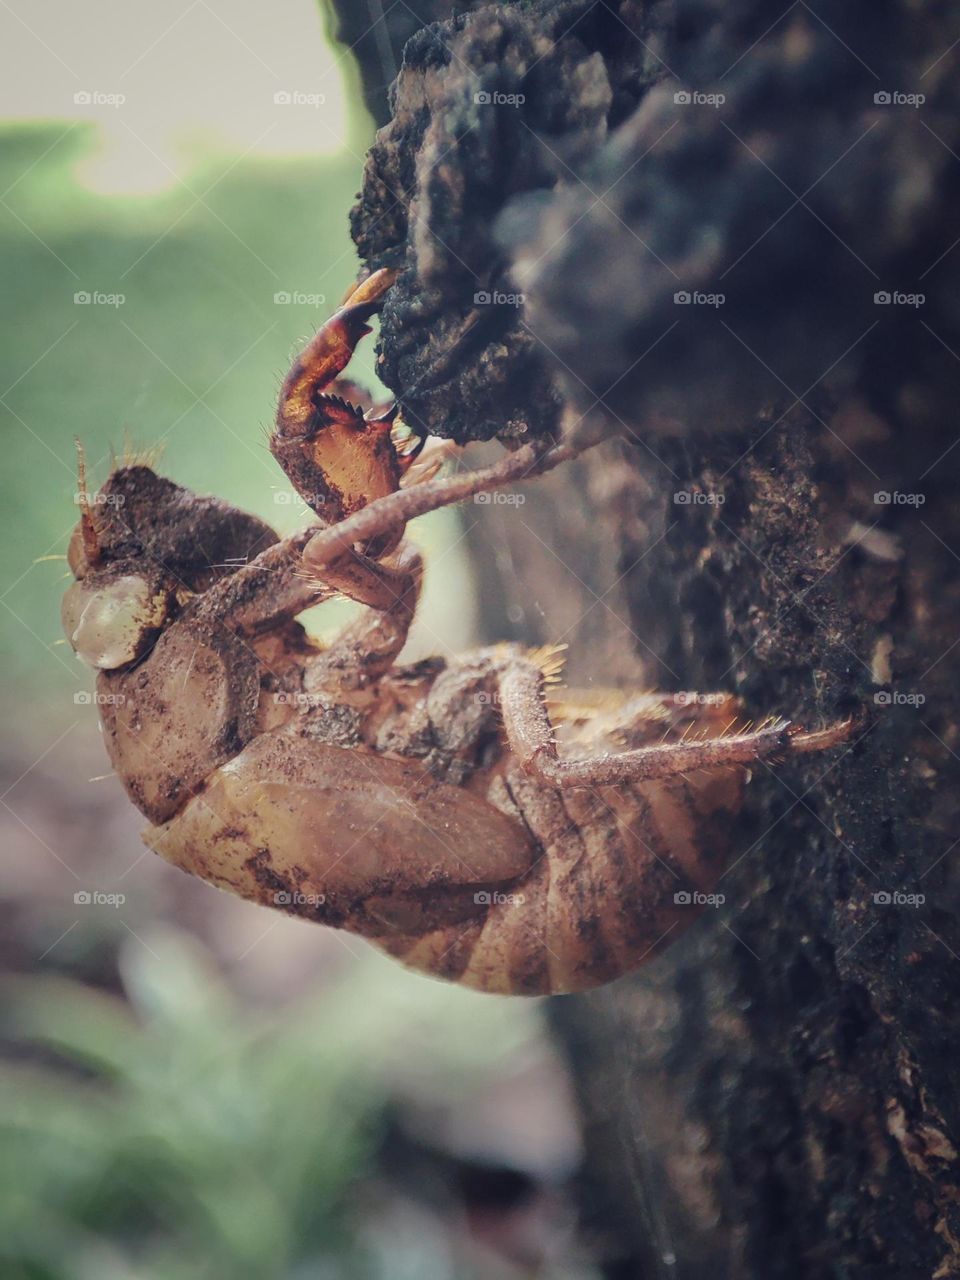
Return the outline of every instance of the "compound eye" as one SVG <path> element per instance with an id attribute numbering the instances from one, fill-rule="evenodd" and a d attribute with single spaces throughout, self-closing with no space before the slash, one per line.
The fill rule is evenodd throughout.
<path id="1" fill-rule="evenodd" d="M 91 574 L 69 587 L 63 598 L 61 614 L 65 634 L 78 656 L 90 666 L 103 670 L 112 670 L 125 666 L 141 657 L 169 616 L 171 601 L 166 589 L 138 574 L 124 574 L 110 578 L 102 574 Z"/>

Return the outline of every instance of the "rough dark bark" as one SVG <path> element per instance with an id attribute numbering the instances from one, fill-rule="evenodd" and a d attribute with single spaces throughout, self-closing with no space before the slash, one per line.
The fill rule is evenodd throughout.
<path id="1" fill-rule="evenodd" d="M 752 0 L 684 0 L 650 5 L 543 0 L 449 16 L 449 5 L 421 6 L 421 15 L 447 18 L 407 44 L 390 120 L 371 152 L 353 230 L 366 261 L 406 268 L 382 328 L 383 370 L 413 420 L 456 439 L 540 433 L 583 422 L 620 435 L 548 481 L 480 546 L 538 606 L 485 620 L 492 632 L 571 641 L 573 678 L 654 683 L 666 688 L 736 689 L 754 713 L 780 712 L 810 725 L 864 703 L 874 718 L 850 751 L 756 776 L 739 859 L 722 884 L 728 901 L 647 969 L 598 994 L 553 1002 L 552 1018 L 577 1077 L 587 1125 L 591 1219 L 628 1276 L 900 1278 L 960 1275 L 960 1135 L 954 1041 L 960 973 L 957 895 L 960 579 L 956 412 L 960 355 L 958 209 L 957 10 L 930 1 L 783 7 Z M 484 306 L 462 341 L 477 289 L 524 292 L 524 307 Z M 673 303 L 676 291 L 726 294 L 722 305 Z M 721 107 L 673 101 L 683 91 L 725 94 Z M 873 302 L 881 290 L 925 295 L 922 305 Z M 923 105 L 875 103 L 875 92 L 926 95 Z M 520 106 L 477 103 L 476 92 L 525 95 Z M 883 895 L 925 895 L 922 905 L 882 901 Z"/>

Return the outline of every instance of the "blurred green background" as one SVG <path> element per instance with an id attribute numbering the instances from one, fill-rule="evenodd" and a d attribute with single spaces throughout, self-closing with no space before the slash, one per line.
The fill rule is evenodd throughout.
<path id="1" fill-rule="evenodd" d="M 167 8 L 110 0 L 96 8 L 19 0 L 2 10 L 3 39 L 14 71 L 0 88 L 0 205 L 5 333 L 0 355 L 3 448 L 0 560 L 3 743 L 0 805 L 3 1016 L 0 1025 L 0 1275 L 35 1280 L 206 1280 L 211 1278 L 592 1276 L 573 1251 L 566 1188 L 578 1148 L 564 1077 L 543 1032 L 538 1004 L 481 997 L 407 974 L 357 942 L 227 898 L 145 854 L 137 834 L 141 821 L 109 770 L 86 694 L 93 682 L 59 637 L 65 544 L 76 517 L 74 436 L 84 441 L 95 487 L 106 477 L 111 449 L 163 444 L 162 473 L 255 512 L 284 531 L 305 520 L 264 446 L 279 382 L 296 348 L 335 306 L 358 267 L 346 224 L 373 126 L 362 110 L 349 51 L 332 47 L 312 0 L 282 0 L 276 7 L 199 0 Z M 413 535 L 428 554 L 427 596 L 410 652 L 457 651 L 473 638 L 473 586 L 455 512 L 420 520 Z M 311 620 L 321 635 L 342 622 L 344 606 L 329 605 Z M 372 339 L 354 368 L 372 386 Z M 116 905 L 77 903 L 76 893 L 112 894 Z"/>

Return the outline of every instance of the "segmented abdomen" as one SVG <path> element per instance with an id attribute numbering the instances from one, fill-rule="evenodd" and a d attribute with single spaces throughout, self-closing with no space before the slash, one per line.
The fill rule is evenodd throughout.
<path id="1" fill-rule="evenodd" d="M 412 968 L 492 993 L 542 995 L 576 991 L 603 984 L 642 964 L 675 938 L 702 911 L 696 896 L 711 893 L 726 866 L 734 819 L 741 806 L 745 777 L 744 770 L 702 772 L 690 778 L 618 788 L 577 788 L 562 793 L 512 766 L 496 784 L 490 798 L 522 819 L 543 851 L 529 871 L 509 885 L 489 890 L 486 914 L 483 918 L 435 930 L 418 938 L 379 938 L 379 945 Z"/>

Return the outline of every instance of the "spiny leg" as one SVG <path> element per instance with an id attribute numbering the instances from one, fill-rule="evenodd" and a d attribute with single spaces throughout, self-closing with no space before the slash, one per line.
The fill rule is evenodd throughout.
<path id="1" fill-rule="evenodd" d="M 376 677 L 388 669 L 403 646 L 416 609 L 422 578 L 422 560 L 414 548 L 404 544 L 391 564 L 383 564 L 353 551 L 319 573 L 313 567 L 307 552 L 318 527 L 311 525 L 266 548 L 259 556 L 210 588 L 196 603 L 196 621 L 225 627 L 244 636 L 253 637 L 278 628 L 308 608 L 340 593 L 368 608 L 359 620 L 345 627 L 319 661 L 326 670 L 345 672 L 353 665 L 359 681 Z"/>
<path id="2" fill-rule="evenodd" d="M 505 484 L 536 477 L 579 454 L 580 450 L 570 446 L 539 442 L 525 445 L 489 467 L 449 477 L 426 481 L 407 489 L 402 489 L 373 501 L 355 513 L 318 533 L 311 544 L 311 555 L 316 566 L 331 562 L 356 543 L 367 545 L 371 539 L 401 534 L 407 521 L 415 517 L 462 500 L 478 493 L 494 490 Z"/>
<path id="3" fill-rule="evenodd" d="M 415 614 L 422 582 L 422 559 L 410 544 L 403 543 L 391 564 L 379 563 L 357 553 L 343 557 L 331 566 L 324 566 L 319 573 L 312 567 L 308 555 L 304 556 L 305 570 L 314 580 L 368 606 L 360 618 L 345 627 L 311 667 L 310 685 L 328 685 L 332 676 L 339 687 L 359 687 L 384 674 L 392 665 L 404 644 Z"/>
<path id="4" fill-rule="evenodd" d="M 542 672 L 534 665 L 522 660 L 511 660 L 500 673 L 499 684 L 501 713 L 508 743 L 524 767 L 555 787 L 612 786 L 672 776 L 710 767 L 750 764 L 769 757 L 824 750 L 849 740 L 858 725 L 854 717 L 813 732 L 799 732 L 783 720 L 773 720 L 755 730 L 695 741 L 652 745 L 592 758 L 564 760 L 559 755 L 544 697 Z"/>
<path id="5" fill-rule="evenodd" d="M 510 479 L 520 479 L 549 469 L 574 454 L 560 447 L 535 445 L 523 448 L 488 469 L 444 480 L 423 482 L 412 490 L 397 491 L 334 525 L 315 532 L 303 552 L 304 573 L 383 614 L 381 620 L 361 620 L 359 627 L 367 626 L 366 635 L 375 642 L 369 656 L 390 652 L 396 657 L 406 637 L 419 594 L 421 568 L 418 556 L 412 582 L 405 567 L 392 568 L 354 549 L 354 542 L 369 546 L 373 540 L 387 542 L 402 535 L 407 519 L 478 492 L 498 487 Z M 357 636 L 345 634 L 334 646 L 338 655 L 366 651 L 356 648 Z M 380 633 L 385 630 L 394 632 L 397 640 L 386 645 Z M 380 512 L 387 510 L 386 524 Z M 359 532 L 352 532 L 360 520 Z"/>
<path id="6" fill-rule="evenodd" d="M 376 637 L 375 652 L 396 655 L 404 643 L 418 598 L 422 569 L 418 555 L 412 581 L 408 582 L 405 568 L 393 569 L 353 548 L 355 543 L 389 542 L 403 533 L 407 519 L 481 491 L 498 487 L 510 479 L 522 479 L 534 470 L 537 475 L 572 455 L 561 447 L 527 446 L 485 470 L 437 481 L 427 481 L 410 490 L 398 490 L 336 524 L 315 532 L 303 552 L 304 572 L 348 596 L 382 612 L 381 620 L 362 620 L 358 626 L 366 626 L 365 636 Z M 356 636 L 346 634 L 334 644 L 338 655 L 358 652 Z M 385 630 L 396 632 L 398 642 L 385 645 L 379 633 Z"/>
<path id="7" fill-rule="evenodd" d="M 440 480 L 422 482 L 413 489 L 399 491 L 375 501 L 352 516 L 316 532 L 304 550 L 303 560 L 306 573 L 381 612 L 364 618 L 340 635 L 324 656 L 326 666 L 346 670 L 360 661 L 368 676 L 384 672 L 402 648 L 415 610 L 422 571 L 418 556 L 409 586 L 403 580 L 404 568 L 392 569 L 354 549 L 356 542 L 368 547 L 374 540 L 386 543 L 402 536 L 407 520 L 477 493 L 497 488 L 505 483 L 544 473 L 578 453 L 565 447 L 538 443 L 522 448 L 488 468 Z"/>
<path id="8" fill-rule="evenodd" d="M 311 538 L 305 543 L 300 564 L 300 574 L 320 592 L 331 590 L 378 611 L 389 611 L 395 608 L 399 600 L 406 597 L 410 589 L 410 572 L 406 562 L 415 556 L 419 566 L 419 557 L 409 544 L 403 544 L 399 558 L 395 552 L 390 561 L 376 560 L 358 551 L 351 551 L 341 556 L 333 563 L 317 563 L 312 554 L 313 542 L 318 534 L 313 528 Z"/>
<path id="9" fill-rule="evenodd" d="M 257 635 L 282 625 L 304 610 L 334 594 L 339 588 L 307 576 L 302 572 L 302 559 L 305 548 L 318 530 L 315 524 L 290 535 L 271 545 L 252 560 L 216 583 L 199 597 L 196 606 L 196 618 L 225 626 L 241 634 Z"/>
<path id="10" fill-rule="evenodd" d="M 309 547 L 319 528 L 317 524 L 298 531 L 269 546 L 255 558 L 209 588 L 195 603 L 196 619 L 221 624 L 243 635 L 257 635 L 282 625 L 301 612 L 339 593 L 376 611 L 406 619 L 407 628 L 415 610 L 422 569 L 419 555 L 408 545 L 391 565 L 379 562 L 353 551 L 330 566 L 323 565 L 318 571 L 311 561 Z"/>

